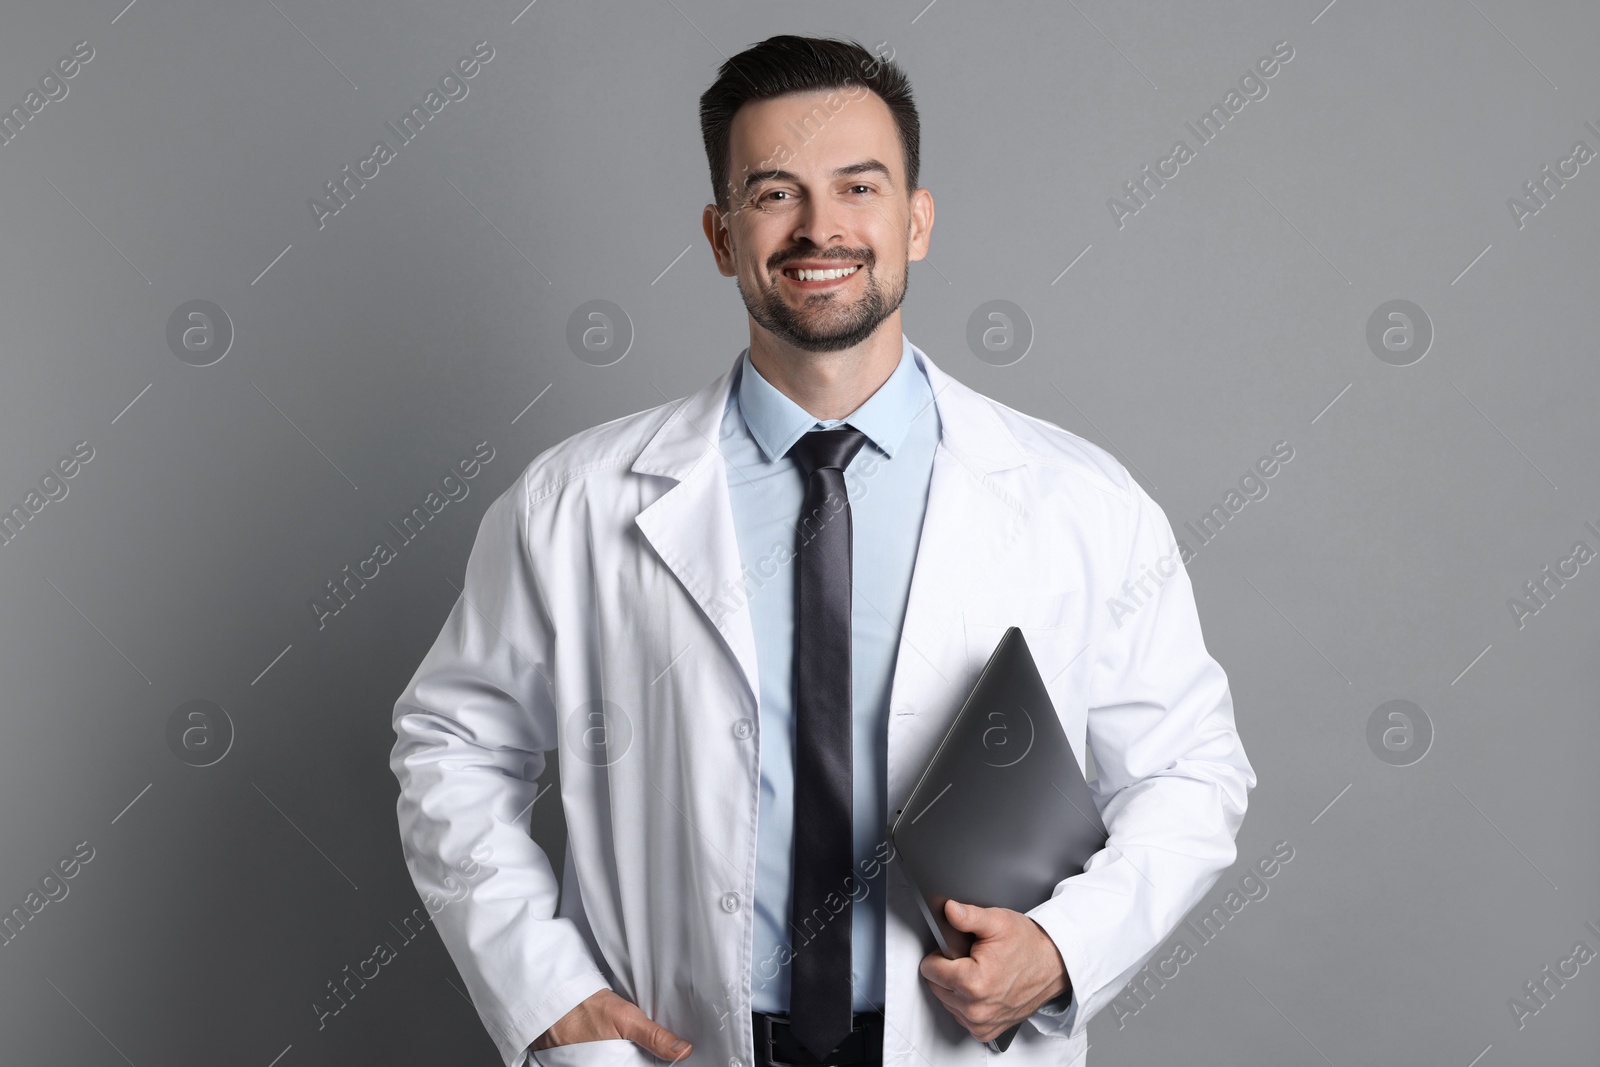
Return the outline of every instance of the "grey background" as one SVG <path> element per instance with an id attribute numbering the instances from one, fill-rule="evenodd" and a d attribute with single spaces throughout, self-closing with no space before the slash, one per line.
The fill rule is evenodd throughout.
<path id="1" fill-rule="evenodd" d="M 1282 840 L 1295 855 L 1219 936 L 1120 1028 L 1109 1010 L 1090 1026 L 1091 1063 L 1571 1064 L 1595 1057 L 1600 963 L 1590 963 L 1519 1030 L 1507 1001 L 1600 925 L 1596 699 L 1600 563 L 1589 563 L 1520 629 L 1507 602 L 1581 540 L 1599 550 L 1594 293 L 1600 162 L 1590 163 L 1519 229 L 1506 201 L 1580 139 L 1600 150 L 1600 12 L 1576 2 L 994 3 L 745 5 L 687 0 L 317 4 L 307 0 L 75 0 L 9 5 L 0 17 L 0 106 L 10 109 L 81 39 L 95 56 L 0 154 L 4 225 L 0 501 L 9 510 L 80 440 L 95 455 L 0 553 L 4 691 L 0 906 L 9 911 L 82 840 L 95 855 L 0 953 L 0 1039 L 7 1062 L 174 1064 L 498 1063 L 435 932 L 403 942 L 394 927 L 419 904 L 396 840 L 390 708 L 451 607 L 482 510 L 536 454 L 579 429 L 689 393 L 726 368 L 748 339 L 742 305 L 705 248 L 699 214 L 710 195 L 695 106 L 722 59 L 775 32 L 845 35 L 889 51 L 911 74 L 924 123 L 923 176 L 939 207 L 930 258 L 912 267 L 906 333 L 965 383 L 1114 450 L 1164 508 L 1180 536 L 1280 440 L 1295 456 L 1190 564 L 1209 648 L 1230 674 L 1241 736 L 1259 776 L 1230 870 L 1203 908 Z M 320 231 L 307 204 L 482 39 L 495 53 L 469 87 Z M 1281 39 L 1295 54 L 1215 140 L 1119 230 L 1106 201 L 1159 156 Z M 308 604 L 484 440 L 496 458 L 322 630 Z M 568 316 L 594 298 L 621 305 L 635 334 L 625 359 L 596 368 L 567 347 Z M 168 316 L 197 298 L 220 305 L 236 332 L 225 358 L 196 368 L 167 346 Z M 1367 317 L 1393 298 L 1421 306 L 1435 334 L 1421 361 L 1393 367 L 1367 347 Z M 991 298 L 1020 306 L 1035 335 L 1026 357 L 1001 367 L 967 349 L 968 316 Z M 188 766 L 167 742 L 173 710 L 194 699 L 222 706 L 236 735 L 220 762 Z M 1422 708 L 1435 736 L 1421 761 L 1391 766 L 1366 740 L 1373 710 L 1399 698 Z M 310 1004 L 386 937 L 399 955 L 320 1031 Z M 532 813 L 534 835 L 559 858 L 565 832 L 555 793 Z"/>

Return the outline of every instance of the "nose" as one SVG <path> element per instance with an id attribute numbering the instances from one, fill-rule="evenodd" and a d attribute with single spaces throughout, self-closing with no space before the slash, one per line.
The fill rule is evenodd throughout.
<path id="1" fill-rule="evenodd" d="M 802 204 L 797 212 L 791 237 L 797 243 L 809 243 L 819 248 L 826 248 L 831 244 L 844 242 L 843 217 L 841 208 L 823 197 L 810 197 Z"/>

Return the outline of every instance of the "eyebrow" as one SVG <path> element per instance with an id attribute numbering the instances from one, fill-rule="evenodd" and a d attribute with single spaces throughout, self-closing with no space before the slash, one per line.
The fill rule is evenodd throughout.
<path id="1" fill-rule="evenodd" d="M 869 159 L 837 168 L 832 173 L 832 178 L 843 178 L 869 173 L 879 174 L 892 184 L 892 176 L 886 165 L 875 159 Z M 747 176 L 743 184 L 743 190 L 747 193 L 762 182 L 771 181 L 790 181 L 798 183 L 801 179 L 793 173 L 782 169 L 775 168 L 754 172 Z"/>

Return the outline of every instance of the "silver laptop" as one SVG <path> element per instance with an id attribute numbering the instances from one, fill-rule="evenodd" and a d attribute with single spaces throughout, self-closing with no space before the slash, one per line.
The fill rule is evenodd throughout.
<path id="1" fill-rule="evenodd" d="M 1105 845 L 1108 834 L 1021 630 L 1013 626 L 1005 632 L 932 759 L 890 827 L 890 838 L 940 950 L 950 960 L 970 955 L 973 936 L 950 925 L 943 915 L 947 899 L 1025 912 L 1048 899 L 1059 880 L 1081 873 L 1086 862 Z M 1022 1023 L 986 1044 L 996 1052 L 1007 1049 Z"/>

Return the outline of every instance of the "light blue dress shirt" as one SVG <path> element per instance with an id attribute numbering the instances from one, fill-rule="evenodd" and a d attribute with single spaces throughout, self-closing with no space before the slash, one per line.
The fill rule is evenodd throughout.
<path id="1" fill-rule="evenodd" d="M 882 1011 L 885 983 L 885 902 L 887 725 L 891 684 L 939 436 L 939 420 L 928 381 L 903 334 L 901 360 L 884 384 L 845 419 L 819 421 L 760 375 L 745 351 L 720 430 L 732 508 L 757 651 L 760 695 L 760 785 L 752 988 L 752 1009 L 788 1013 L 792 956 L 803 951 L 808 933 L 791 929 L 794 761 L 793 661 L 796 533 L 805 487 L 801 473 L 786 451 L 806 432 L 848 423 L 868 437 L 844 473 L 852 520 L 852 646 L 854 886 L 840 885 L 840 894 L 851 896 L 853 1011 Z"/>

